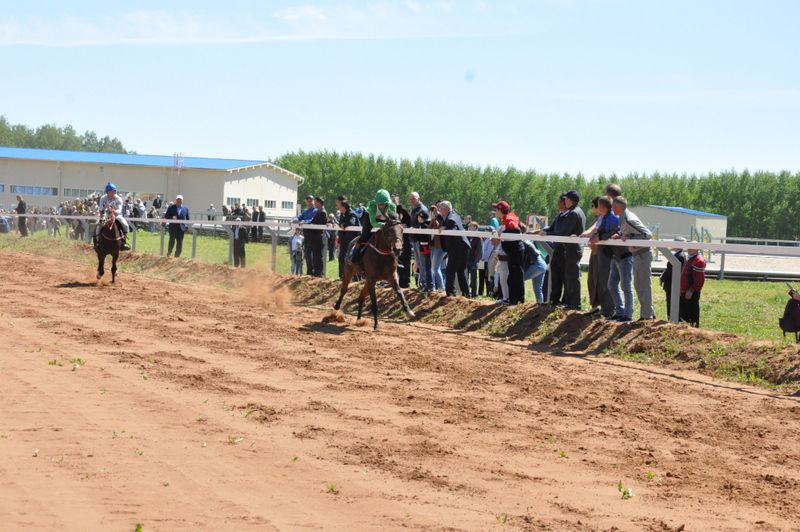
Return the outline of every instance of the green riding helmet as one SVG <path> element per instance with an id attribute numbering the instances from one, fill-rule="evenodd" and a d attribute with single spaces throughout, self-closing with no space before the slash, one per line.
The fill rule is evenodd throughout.
<path id="1" fill-rule="evenodd" d="M 387 204 L 391 202 L 390 194 L 386 189 L 381 189 L 377 191 L 374 202 L 377 204 Z"/>

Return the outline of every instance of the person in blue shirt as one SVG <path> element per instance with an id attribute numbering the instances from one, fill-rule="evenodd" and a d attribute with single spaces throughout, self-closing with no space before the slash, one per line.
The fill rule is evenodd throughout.
<path id="1" fill-rule="evenodd" d="M 305 198 L 307 206 L 308 207 L 292 220 L 293 222 L 306 223 L 311 223 L 317 211 L 317 209 L 314 204 L 314 195 L 309 195 Z"/>

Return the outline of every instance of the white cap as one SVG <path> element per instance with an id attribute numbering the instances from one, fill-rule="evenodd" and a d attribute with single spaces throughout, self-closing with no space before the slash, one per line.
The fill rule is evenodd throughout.
<path id="1" fill-rule="evenodd" d="M 177 195 L 175 199 L 178 200 L 182 200 L 184 199 L 182 195 L 178 194 L 180 195 Z"/>

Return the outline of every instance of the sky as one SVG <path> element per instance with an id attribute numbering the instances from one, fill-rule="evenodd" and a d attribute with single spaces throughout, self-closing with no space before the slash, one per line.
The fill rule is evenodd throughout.
<path id="1" fill-rule="evenodd" d="M 598 175 L 663 172 L 694 173 L 728 170 L 800 170 L 800 2 L 789 0 L 375 0 L 243 1 L 29 1 L 6 4 L 0 15 L 0 112 L 13 123 L 66 125 L 116 137 L 137 153 L 271 160 L 288 151 L 336 150 L 553 172 Z"/>

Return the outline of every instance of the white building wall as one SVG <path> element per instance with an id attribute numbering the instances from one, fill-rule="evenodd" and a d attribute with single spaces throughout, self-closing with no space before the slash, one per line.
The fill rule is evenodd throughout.
<path id="1" fill-rule="evenodd" d="M 668 238 L 675 236 L 689 237 L 691 227 L 695 226 L 698 231 L 702 228 L 708 229 L 714 238 L 727 236 L 727 217 L 712 217 L 702 216 L 645 206 L 631 208 L 647 226 L 660 224 L 660 236 Z"/>
<path id="2" fill-rule="evenodd" d="M 240 197 L 243 202 L 249 199 L 257 199 L 260 206 L 265 206 L 268 199 L 275 202 L 275 208 L 264 208 L 268 216 L 292 218 L 295 214 L 298 183 L 296 179 L 266 167 L 230 172 L 223 170 L 184 169 L 180 173 L 169 167 L 155 167 L 124 165 L 104 165 L 93 163 L 63 163 L 51 161 L 0 159 L 0 207 L 8 209 L 16 206 L 16 193 L 12 191 L 12 185 L 40 187 L 47 190 L 56 188 L 56 194 L 22 194 L 30 208 L 55 206 L 64 201 L 73 200 L 82 195 L 79 191 L 102 191 L 106 183 L 112 181 L 121 192 L 143 194 L 161 194 L 166 203 L 173 200 L 177 194 L 183 194 L 185 203 L 194 217 L 205 213 L 210 204 L 214 204 L 219 214 L 226 197 Z"/>
<path id="3" fill-rule="evenodd" d="M 267 217 L 286 218 L 292 218 L 296 214 L 297 190 L 299 184 L 295 178 L 284 175 L 268 167 L 261 167 L 252 169 L 231 172 L 226 176 L 224 191 L 225 202 L 230 205 L 241 202 L 247 204 L 249 201 L 263 207 Z"/>

